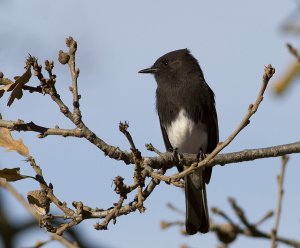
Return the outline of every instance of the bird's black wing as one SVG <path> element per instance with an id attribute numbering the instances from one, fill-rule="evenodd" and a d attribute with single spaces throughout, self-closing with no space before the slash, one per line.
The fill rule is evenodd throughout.
<path id="1" fill-rule="evenodd" d="M 170 143 L 169 139 L 168 138 L 166 130 L 161 121 L 160 120 L 160 125 L 162 133 L 165 146 L 167 151 L 169 151 L 173 149 L 171 144 Z"/>
<path id="2" fill-rule="evenodd" d="M 207 153 L 211 153 L 215 148 L 217 145 L 219 141 L 219 136 L 218 121 L 217 114 L 214 102 L 213 104 L 207 105 L 207 112 L 205 113 L 209 113 L 209 116 L 207 116 L 206 121 L 208 129 L 208 140 Z M 208 184 L 210 180 L 212 171 L 212 167 L 207 167 L 206 169 L 205 167 L 204 175 L 203 173 L 205 183 Z"/>

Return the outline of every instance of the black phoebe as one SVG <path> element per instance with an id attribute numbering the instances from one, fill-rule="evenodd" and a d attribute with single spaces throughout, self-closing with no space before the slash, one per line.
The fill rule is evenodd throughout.
<path id="1" fill-rule="evenodd" d="M 157 83 L 156 98 L 156 107 L 158 114 L 162 133 L 165 145 L 167 150 L 173 149 L 177 148 L 180 153 L 186 153 L 195 154 L 212 152 L 218 143 L 219 137 L 217 115 L 215 107 L 214 93 L 205 81 L 203 73 L 196 59 L 193 57 L 188 49 L 182 49 L 167 53 L 158 59 L 152 67 L 139 71 L 139 73 L 153 73 Z M 186 232 L 191 235 L 198 232 L 205 233 L 209 231 L 209 214 L 207 204 L 205 184 L 209 184 L 212 168 L 208 168 L 200 169 L 185 178 L 186 216 Z M 184 168 L 178 168 L 180 172 Z"/>

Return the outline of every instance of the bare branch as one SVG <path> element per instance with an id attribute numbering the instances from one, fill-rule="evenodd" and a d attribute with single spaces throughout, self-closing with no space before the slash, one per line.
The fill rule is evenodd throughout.
<path id="1" fill-rule="evenodd" d="M 226 164 L 237 163 L 247 161 L 252 161 L 258 159 L 266 158 L 277 157 L 289 154 L 300 153 L 300 142 L 293 143 L 275 146 L 263 148 L 251 149 L 247 149 L 237 152 L 220 154 L 207 163 L 202 165 L 203 166 L 226 165 Z M 144 163 L 152 168 L 156 169 L 161 167 L 167 169 L 168 169 L 174 166 L 181 166 L 178 162 L 178 158 L 175 158 L 172 153 L 164 153 L 160 156 L 154 157 L 144 157 Z M 196 162 L 195 155 L 189 154 L 182 154 L 183 158 L 182 159 L 186 165 L 190 165 Z"/>
<path id="2" fill-rule="evenodd" d="M 94 210 L 91 208 L 87 206 L 84 206 L 83 209 L 85 211 L 89 213 L 90 214 L 86 217 L 89 218 L 104 218 L 113 211 L 113 209 L 101 210 L 100 211 Z M 122 206 L 119 210 L 118 212 L 118 216 L 125 215 L 126 215 L 137 210 L 137 198 L 126 205 Z M 152 179 L 144 189 L 142 193 L 143 198 L 143 202 L 145 202 L 147 198 L 148 198 L 155 188 L 159 183 L 159 181 L 154 179 Z"/>
<path id="3" fill-rule="evenodd" d="M 173 226 L 183 226 L 186 224 L 182 221 L 161 221 L 160 224 L 160 228 L 162 229 L 166 229 Z"/>
<path id="4" fill-rule="evenodd" d="M 183 216 L 185 216 L 185 211 L 182 210 L 178 208 L 171 203 L 167 203 L 167 207 L 171 210 L 178 213 L 179 214 Z"/>
<path id="5" fill-rule="evenodd" d="M 300 142 L 293 143 L 263 148 L 252 149 L 248 149 L 236 152 L 230 153 L 219 154 L 208 162 L 201 166 L 213 166 L 218 164 L 222 165 L 247 161 L 250 161 L 258 159 L 283 156 L 284 155 L 296 153 L 300 153 Z M 32 122 L 26 123 L 23 120 L 13 121 L 0 120 L 0 127 L 8 128 L 12 131 L 31 131 L 40 133 L 42 137 L 49 135 L 60 135 L 66 137 L 70 136 L 75 137 L 86 137 L 86 134 L 81 130 L 77 128 L 73 129 L 49 128 L 38 125 Z M 89 137 L 92 139 L 91 142 L 101 149 L 108 156 L 117 160 L 121 160 L 128 164 L 129 163 L 135 164 L 134 163 L 133 155 L 127 151 L 123 151 L 116 147 L 109 145 L 99 138 L 95 136 L 95 138 Z M 154 157 L 144 157 L 143 162 L 144 166 L 149 166 L 154 169 L 162 168 L 167 169 L 177 166 L 181 166 L 178 162 L 178 157 L 174 157 L 174 153 L 167 152 L 165 153 L 160 153 L 160 156 Z M 194 154 L 182 154 L 182 159 L 186 165 L 190 165 L 197 161 Z"/>
<path id="6" fill-rule="evenodd" d="M 132 151 L 133 151 L 137 150 L 132 137 L 128 130 L 129 126 L 129 123 L 125 121 L 126 122 L 120 122 L 119 124 L 119 128 L 120 132 L 122 132 L 128 141 L 130 145 Z"/>
<path id="7" fill-rule="evenodd" d="M 274 213 L 273 211 L 268 211 L 261 219 L 254 224 L 255 226 L 259 226 L 260 225 L 272 217 L 273 217 Z"/>
<path id="8" fill-rule="evenodd" d="M 76 242 L 72 243 L 71 243 L 63 237 L 56 234 L 52 234 L 51 236 L 52 240 L 54 240 L 58 241 L 63 244 L 66 248 L 79 248 L 79 247 Z"/>
<path id="9" fill-rule="evenodd" d="M 149 151 L 155 152 L 157 155 L 161 155 L 163 153 L 161 152 L 150 143 L 147 144 L 145 144 L 146 149 Z"/>
<path id="10" fill-rule="evenodd" d="M 141 167 L 142 157 L 140 152 L 136 147 L 133 140 L 131 135 L 128 130 L 129 126 L 130 125 L 126 122 L 122 123 L 120 122 L 119 126 L 119 130 L 124 134 L 128 141 L 131 147 L 132 154 L 134 155 L 134 161 L 135 165 L 134 174 L 134 181 L 137 186 L 138 193 L 137 194 L 138 200 L 137 207 L 142 214 L 146 210 L 143 206 L 143 202 L 142 189 L 144 185 L 145 179 L 146 178 L 142 176 L 142 169 Z"/>
<path id="11" fill-rule="evenodd" d="M 110 211 L 109 214 L 106 215 L 105 219 L 102 223 L 98 223 L 94 226 L 96 230 L 106 230 L 108 225 L 111 220 L 116 218 L 119 214 L 118 213 L 122 206 L 125 199 L 125 197 L 123 196 L 121 196 L 118 202 L 113 209 L 113 210 Z"/>
<path id="12" fill-rule="evenodd" d="M 38 137 L 40 138 L 44 138 L 50 135 L 55 135 L 59 136 L 68 137 L 68 136 L 81 138 L 84 137 L 84 136 L 81 130 L 77 128 L 73 129 L 62 129 L 58 127 L 52 128 L 45 127 L 38 125 L 33 122 L 26 123 L 22 120 L 18 119 L 20 120 L 14 121 L 10 121 L 0 120 L 0 126 L 11 130 L 12 131 L 26 131 L 37 132 L 39 133 Z"/>
<path id="13" fill-rule="evenodd" d="M 72 85 L 73 101 L 73 105 L 74 109 L 73 113 L 74 117 L 74 124 L 77 125 L 80 123 L 81 119 L 81 112 L 79 106 L 79 101 L 80 97 L 78 93 L 78 88 L 77 81 L 79 74 L 79 68 L 76 68 L 75 59 L 75 55 L 77 48 L 77 42 L 71 37 L 70 37 L 66 39 L 66 43 L 69 48 L 69 57 L 68 64 L 70 69 L 72 80 Z"/>
<path id="14" fill-rule="evenodd" d="M 283 194 L 284 190 L 283 189 L 283 185 L 286 167 L 289 157 L 287 156 L 282 156 L 282 163 L 280 176 L 279 174 L 277 178 L 278 186 L 278 198 L 276 216 L 275 223 L 271 233 L 272 248 L 276 248 L 276 239 L 278 231 L 282 205 Z"/>
<path id="15" fill-rule="evenodd" d="M 286 90 L 289 87 L 299 74 L 300 72 L 300 56 L 298 50 L 290 44 L 287 44 L 289 51 L 297 60 L 292 63 L 288 68 L 284 74 L 273 84 L 273 92 L 277 95 L 282 95 Z"/>
<path id="16" fill-rule="evenodd" d="M 220 216 L 227 221 L 230 225 L 235 226 L 235 224 L 233 220 L 223 211 L 220 209 L 216 207 L 212 207 L 211 209 L 212 213 L 213 213 Z"/>

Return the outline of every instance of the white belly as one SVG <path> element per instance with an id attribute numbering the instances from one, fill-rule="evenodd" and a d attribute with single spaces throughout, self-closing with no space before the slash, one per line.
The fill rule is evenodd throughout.
<path id="1" fill-rule="evenodd" d="M 170 125 L 166 127 L 167 134 L 170 142 L 173 148 L 178 148 L 179 152 L 183 153 L 187 153 L 198 154 L 201 148 L 204 153 L 206 153 L 208 137 L 207 136 L 207 128 L 200 122 L 196 123 L 189 118 L 188 117 L 185 110 L 183 108 L 179 113 L 177 117 Z"/>

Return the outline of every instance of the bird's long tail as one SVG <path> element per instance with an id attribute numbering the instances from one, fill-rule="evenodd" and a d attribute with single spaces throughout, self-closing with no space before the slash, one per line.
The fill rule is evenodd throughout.
<path id="1" fill-rule="evenodd" d="M 207 205 L 206 192 L 205 183 L 202 176 L 202 170 L 200 170 L 194 172 L 194 173 L 185 177 L 185 187 L 186 209 L 186 230 L 187 234 L 192 235 L 198 232 L 205 233 L 209 232 L 209 214 Z"/>

